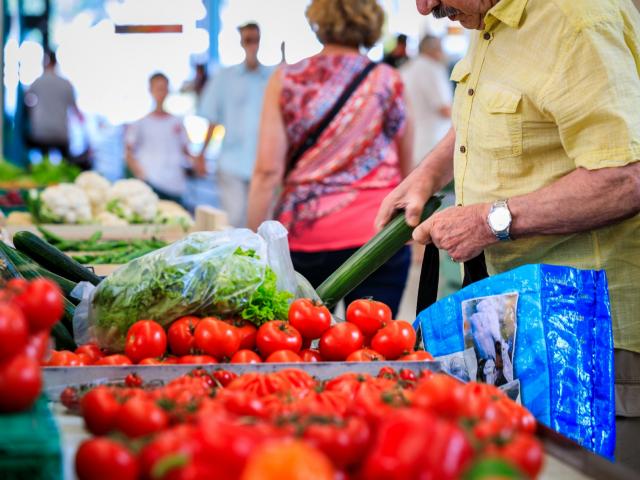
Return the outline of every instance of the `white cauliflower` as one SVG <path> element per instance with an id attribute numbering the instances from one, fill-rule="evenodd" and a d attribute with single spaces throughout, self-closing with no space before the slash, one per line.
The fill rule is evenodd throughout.
<path id="1" fill-rule="evenodd" d="M 95 216 L 104 211 L 106 207 L 108 191 L 111 185 L 108 180 L 96 172 L 92 171 L 82 172 L 76 179 L 74 183 L 84 190 L 91 204 L 93 215 Z"/>
<path id="2" fill-rule="evenodd" d="M 158 197 L 148 185 L 141 181 L 136 179 L 126 179 L 115 182 L 110 188 L 108 192 L 106 210 L 131 223 L 152 223 L 156 217 L 158 208 Z"/>
<path id="3" fill-rule="evenodd" d="M 111 227 L 118 226 L 127 226 L 128 222 L 112 213 L 105 211 L 103 211 L 97 215 L 95 219 L 97 223 L 103 226 L 107 226 Z"/>
<path id="4" fill-rule="evenodd" d="M 92 219 L 90 202 L 83 189 L 73 184 L 64 183 L 46 188 L 40 195 L 40 219 L 45 222 L 74 224 L 79 223 L 89 223 Z"/>
<path id="5" fill-rule="evenodd" d="M 173 225 L 179 225 L 187 230 L 193 226 L 194 222 L 190 214 L 180 205 L 175 202 L 166 200 L 160 200 L 158 203 L 158 214 L 157 223 Z"/>

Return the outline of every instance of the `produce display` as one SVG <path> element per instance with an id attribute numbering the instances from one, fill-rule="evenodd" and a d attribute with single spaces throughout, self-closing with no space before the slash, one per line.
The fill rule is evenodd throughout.
<path id="1" fill-rule="evenodd" d="M 46 241 L 63 252 L 71 253 L 71 258 L 82 264 L 123 264 L 163 247 L 167 246 L 167 242 L 155 238 L 132 240 L 101 240 L 103 232 L 97 231 L 87 240 L 66 240 L 55 234 L 39 226 L 38 230 Z"/>
<path id="2" fill-rule="evenodd" d="M 65 182 L 73 182 L 81 172 L 79 168 L 64 161 L 55 164 L 45 157 L 41 162 L 33 165 L 27 170 L 21 168 L 5 160 L 0 159 L 0 180 L 16 187 L 22 185 L 31 186 L 35 185 L 44 186 Z"/>
<path id="3" fill-rule="evenodd" d="M 362 479 L 372 480 L 536 478 L 543 464 L 543 449 L 534 436 L 536 423 L 532 415 L 493 386 L 475 383 L 463 384 L 449 376 L 425 371 L 417 377 L 413 371 L 384 368 L 376 377 L 364 374 L 346 373 L 321 382 L 301 370 L 285 369 L 269 374 L 249 373 L 239 376 L 224 370 L 195 370 L 162 386 L 144 385 L 140 378 L 131 374 L 122 385 L 110 385 L 87 389 L 67 388 L 61 395 L 62 404 L 82 415 L 87 429 L 95 436 L 82 443 L 75 458 L 78 479 L 177 479 L 262 480 L 303 479 L 307 480 Z"/>
<path id="4" fill-rule="evenodd" d="M 40 364 L 46 357 L 49 347 L 50 331 L 62 317 L 64 310 L 63 297 L 57 285 L 46 279 L 37 279 L 30 282 L 23 279 L 12 279 L 0 291 L 0 413 L 24 411 L 32 406 L 40 394 L 42 383 Z"/>
<path id="5" fill-rule="evenodd" d="M 73 183 L 61 183 L 48 187 L 41 191 L 34 189 L 30 190 L 27 199 L 27 205 L 34 223 L 57 224 L 95 224 L 112 227 L 125 226 L 132 224 L 175 224 L 187 229 L 193 226 L 193 221 L 188 212 L 174 202 L 161 201 L 152 189 L 145 183 L 136 179 L 119 180 L 112 184 L 96 172 L 90 171 L 79 174 Z"/>
<path id="6" fill-rule="evenodd" d="M 424 361 L 434 359 L 428 352 L 414 350 L 417 335 L 408 321 L 392 320 L 390 308 L 383 303 L 365 299 L 355 301 L 347 308 L 347 322 L 331 325 L 331 314 L 327 308 L 308 299 L 297 299 L 292 303 L 288 313 L 288 321 L 280 320 L 269 321 L 258 326 L 250 321 L 239 319 L 222 320 L 214 317 L 185 316 L 171 323 L 167 330 L 154 320 L 141 320 L 131 325 L 126 335 L 124 354 L 106 354 L 95 344 L 85 344 L 74 351 L 53 351 L 45 366 L 52 366 L 186 364 L 243 363 L 261 363 L 337 361 L 358 362 L 391 360 L 412 361 Z M 310 347 L 317 342 L 317 348 Z"/>

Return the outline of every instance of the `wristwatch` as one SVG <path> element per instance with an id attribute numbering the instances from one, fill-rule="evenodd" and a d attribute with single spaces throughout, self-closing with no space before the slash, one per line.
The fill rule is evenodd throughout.
<path id="1" fill-rule="evenodd" d="M 493 203 L 487 218 L 488 224 L 492 232 L 498 240 L 503 241 L 511 240 L 510 233 L 510 229 L 512 221 L 511 213 L 508 207 L 507 200 L 500 200 Z"/>

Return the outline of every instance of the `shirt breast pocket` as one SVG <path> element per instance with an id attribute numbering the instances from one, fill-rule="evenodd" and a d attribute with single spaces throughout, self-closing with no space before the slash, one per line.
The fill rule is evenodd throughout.
<path id="1" fill-rule="evenodd" d="M 477 139 L 479 145 L 483 150 L 488 151 L 495 159 L 515 157 L 522 155 L 523 139 L 522 112 L 522 93 L 506 89 L 498 85 L 485 85 L 484 88 L 480 88 L 478 93 L 482 117 L 478 123 L 480 134 Z"/>

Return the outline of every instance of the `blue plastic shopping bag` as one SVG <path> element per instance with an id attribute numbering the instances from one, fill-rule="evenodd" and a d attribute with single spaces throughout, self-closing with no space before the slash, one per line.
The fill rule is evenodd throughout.
<path id="1" fill-rule="evenodd" d="M 420 332 L 424 348 L 435 356 L 449 372 L 465 380 L 483 381 L 499 386 L 511 397 L 522 402 L 540 421 L 592 451 L 611 458 L 615 448 L 615 421 L 613 340 L 606 272 L 547 265 L 528 265 L 475 283 L 436 303 L 419 314 L 414 325 Z"/>

